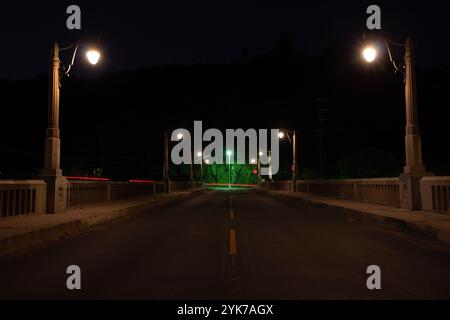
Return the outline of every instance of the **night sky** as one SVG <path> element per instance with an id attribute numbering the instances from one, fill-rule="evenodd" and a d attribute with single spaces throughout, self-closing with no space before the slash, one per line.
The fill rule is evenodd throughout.
<path id="1" fill-rule="evenodd" d="M 446 1 L 300 1 L 296 3 L 281 1 L 136 1 L 130 0 L 117 2 L 105 1 L 34 1 L 29 3 L 21 1 L 4 1 L 1 6 L 0 35 L 2 46 L 0 65 L 0 78 L 20 79 L 33 77 L 37 74 L 47 72 L 48 52 L 51 42 L 57 39 L 63 46 L 77 40 L 99 43 L 104 51 L 103 71 L 115 71 L 157 64 L 221 63 L 239 57 L 242 46 L 246 45 L 250 56 L 266 52 L 275 44 L 283 30 L 289 31 L 294 40 L 295 45 L 312 55 L 317 55 L 335 42 L 356 42 L 365 31 L 366 9 L 369 4 L 378 4 L 382 11 L 382 33 L 402 42 L 406 35 L 412 36 L 417 44 L 418 63 L 424 66 L 449 67 L 448 16 Z M 66 7 L 71 4 L 80 5 L 82 12 L 82 31 L 70 31 L 66 29 Z M 93 72 L 85 72 L 86 77 Z"/>
<path id="2" fill-rule="evenodd" d="M 108 1 L 8 2 L 0 5 L 0 91 L 2 111 L 0 130 L 0 178 L 33 178 L 41 171 L 47 115 L 48 71 L 51 43 L 56 40 L 63 47 L 79 40 L 81 47 L 70 78 L 62 80 L 61 95 L 62 166 L 65 174 L 91 174 L 95 168 L 104 167 L 104 176 L 120 180 L 132 178 L 160 178 L 162 171 L 162 132 L 180 127 L 190 128 L 194 120 L 203 120 L 205 128 L 296 128 L 299 132 L 299 170 L 317 176 L 319 147 L 318 98 L 327 98 L 324 128 L 325 178 L 395 176 L 401 172 L 404 161 L 404 91 L 401 74 L 394 74 L 386 54 L 369 67 L 360 57 L 363 35 L 382 35 L 402 43 L 407 35 L 414 39 L 416 48 L 419 119 L 423 142 L 424 163 L 431 172 L 441 175 L 450 175 L 450 149 L 442 145 L 450 136 L 448 131 L 450 78 L 448 6 L 445 1 L 315 1 L 311 3 L 274 1 L 130 1 Z M 372 32 L 366 29 L 366 7 L 371 4 L 380 5 L 382 13 L 382 31 Z M 82 13 L 82 31 L 71 31 L 66 28 L 66 7 L 72 4 L 80 5 Z M 95 68 L 87 64 L 81 55 L 89 44 L 102 50 L 102 60 Z M 282 145 L 281 172 L 289 175 L 290 157 L 288 144 Z M 399 62 L 404 54 L 401 48 L 393 48 L 394 58 Z M 61 53 L 61 59 L 66 66 L 71 53 Z M 367 168 L 359 168 L 355 163 L 367 163 Z"/>

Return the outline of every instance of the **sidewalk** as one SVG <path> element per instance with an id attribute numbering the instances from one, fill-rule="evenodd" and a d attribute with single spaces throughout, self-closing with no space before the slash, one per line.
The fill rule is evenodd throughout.
<path id="1" fill-rule="evenodd" d="M 71 209 L 63 213 L 55 214 L 42 214 L 22 215 L 0 219 L 0 255 L 8 254 L 20 251 L 43 243 L 47 241 L 63 237 L 70 234 L 78 232 L 98 224 L 103 224 L 118 218 L 142 212 L 155 207 L 172 202 L 188 198 L 191 192 L 175 192 L 173 193 L 155 195 L 128 200 L 115 202 L 98 206 L 93 205 L 78 209 Z"/>
<path id="2" fill-rule="evenodd" d="M 286 197 L 304 202 L 309 204 L 341 209 L 351 218 L 358 221 L 367 222 L 388 227 L 413 236 L 430 240 L 438 241 L 446 245 L 450 246 L 450 215 L 436 213 L 425 211 L 414 211 L 382 205 L 346 200 L 330 198 L 309 194 L 298 192 L 294 193 L 286 191 L 268 191 L 269 194 L 279 197 Z"/>

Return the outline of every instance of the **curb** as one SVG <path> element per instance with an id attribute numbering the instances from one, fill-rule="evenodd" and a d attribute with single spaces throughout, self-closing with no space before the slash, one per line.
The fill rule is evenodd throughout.
<path id="1" fill-rule="evenodd" d="M 373 224 L 391 229 L 417 238 L 439 242 L 447 246 L 450 246 L 450 232 L 442 230 L 436 227 L 430 226 L 423 223 L 419 223 L 408 221 L 398 218 L 384 216 L 356 209 L 352 209 L 308 199 L 303 198 L 300 196 L 272 192 L 270 191 L 262 190 L 259 192 L 264 192 L 272 196 L 280 198 L 287 198 L 318 207 L 339 209 L 347 217 L 360 222 Z"/>
<path id="2" fill-rule="evenodd" d="M 26 250 L 52 240 L 65 237 L 71 234 L 79 232 L 88 229 L 93 226 L 107 223 L 120 218 L 137 214 L 144 212 L 149 209 L 152 209 L 178 201 L 187 199 L 194 193 L 188 192 L 189 193 L 177 195 L 172 198 L 151 198 L 148 202 L 130 206 L 126 208 L 116 209 L 99 213 L 95 215 L 78 219 L 68 222 L 39 228 L 10 237 L 6 238 L 0 240 L 0 256 L 11 254 Z"/>

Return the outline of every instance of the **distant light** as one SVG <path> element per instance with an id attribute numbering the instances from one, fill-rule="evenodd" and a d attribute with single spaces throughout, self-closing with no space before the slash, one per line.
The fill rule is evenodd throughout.
<path id="1" fill-rule="evenodd" d="M 365 60 L 370 63 L 374 61 L 376 57 L 377 53 L 376 49 L 370 46 L 364 49 L 362 53 Z"/>
<path id="2" fill-rule="evenodd" d="M 261 150 L 259 153 L 259 156 L 263 156 L 263 152 Z"/>
<path id="3" fill-rule="evenodd" d="M 206 164 L 209 164 L 210 162 L 209 158 L 208 160 L 207 158 L 205 161 Z"/>
<path id="4" fill-rule="evenodd" d="M 198 152 L 197 155 L 199 157 L 203 156 L 202 155 L 202 152 Z"/>
<path id="5" fill-rule="evenodd" d="M 256 161 L 253 157 L 250 161 L 252 162 L 250 163 L 254 163 L 252 164 L 256 163 Z"/>
<path id="6" fill-rule="evenodd" d="M 281 130 L 278 134 L 279 139 L 283 139 L 284 138 L 284 134 Z"/>
<path id="7" fill-rule="evenodd" d="M 183 138 L 183 134 L 182 133 L 178 133 L 177 135 L 177 139 L 180 140 Z"/>
<path id="8" fill-rule="evenodd" d="M 231 156 L 232 155 L 232 151 L 230 150 L 229 150 L 226 152 L 227 156 Z"/>
<path id="9" fill-rule="evenodd" d="M 101 55 L 100 54 L 97 50 L 89 50 L 86 54 L 86 56 L 90 64 L 95 65 L 97 64 L 99 60 Z"/>

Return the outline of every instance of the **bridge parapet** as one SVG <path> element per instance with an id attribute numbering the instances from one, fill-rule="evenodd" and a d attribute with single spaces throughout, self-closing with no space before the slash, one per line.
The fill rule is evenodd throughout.
<path id="1" fill-rule="evenodd" d="M 162 181 L 134 182 L 89 181 L 81 180 L 73 180 L 66 183 L 68 187 L 60 189 L 61 197 L 64 201 L 66 209 L 83 207 L 89 205 L 99 205 L 121 200 L 164 193 L 166 192 L 166 182 Z M 45 181 L 41 180 L 0 180 L 0 218 L 5 218 L 18 215 L 31 214 L 42 214 L 46 213 L 47 205 L 47 185 Z M 190 182 L 170 182 L 170 188 L 171 192 L 185 192 L 202 188 L 202 183 L 198 181 Z"/>
<path id="2" fill-rule="evenodd" d="M 8 217 L 25 214 L 40 213 L 45 213 L 46 209 L 46 182 L 39 180 L 0 180 L 0 218 Z"/>
<path id="3" fill-rule="evenodd" d="M 450 176 L 444 177 L 439 177 L 432 176 L 428 177 L 423 177 L 420 182 L 421 199 L 423 211 L 424 210 L 434 211 L 444 213 L 450 213 Z"/>
<path id="4" fill-rule="evenodd" d="M 400 206 L 400 182 L 398 178 L 375 178 L 371 179 L 356 179 L 334 180 L 296 180 L 297 192 L 309 193 L 323 196 L 348 200 L 359 201 L 382 204 L 398 207 Z M 288 191 L 292 191 L 292 181 L 273 181 L 270 185 L 270 189 L 275 190 Z"/>
<path id="5" fill-rule="evenodd" d="M 297 180 L 297 192 L 309 193 L 327 197 L 356 201 L 380 204 L 396 207 L 400 207 L 401 189 L 403 185 L 399 178 L 396 177 L 392 178 L 349 179 L 337 180 Z M 420 195 L 421 209 L 424 210 L 442 213 L 450 213 L 450 177 L 427 176 L 420 179 Z M 273 181 L 269 184 L 264 184 L 260 187 L 281 191 L 292 191 L 292 181 L 288 180 L 284 181 Z"/>

